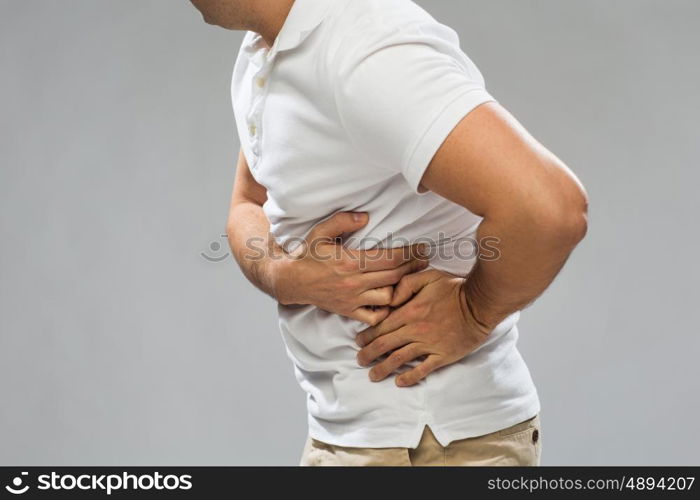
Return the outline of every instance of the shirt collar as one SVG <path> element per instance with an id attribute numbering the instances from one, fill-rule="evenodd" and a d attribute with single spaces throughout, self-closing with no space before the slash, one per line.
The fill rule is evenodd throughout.
<path id="1" fill-rule="evenodd" d="M 331 0 L 295 0 L 272 47 L 273 51 L 278 52 L 295 48 L 303 42 L 305 38 L 319 26 L 325 17 L 332 2 Z"/>

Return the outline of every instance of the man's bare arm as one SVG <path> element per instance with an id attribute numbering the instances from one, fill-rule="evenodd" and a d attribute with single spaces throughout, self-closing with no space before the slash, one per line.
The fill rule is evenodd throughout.
<path id="1" fill-rule="evenodd" d="M 478 259 L 465 284 L 466 298 L 478 321 L 491 329 L 508 315 L 529 305 L 547 288 L 566 261 L 570 253 L 587 231 L 587 194 L 581 183 L 565 164 L 532 137 L 512 115 L 497 103 L 491 102 L 478 107 L 466 117 L 447 139 L 434 157 L 421 182 L 423 186 L 483 217 L 477 233 L 477 241 L 484 237 L 498 237 L 499 258 L 495 260 Z"/>
<path id="2" fill-rule="evenodd" d="M 499 257 L 495 260 L 478 259 L 466 279 L 433 270 L 406 276 L 395 289 L 392 306 L 399 307 L 379 324 L 360 333 L 356 341 L 362 348 L 358 354 L 358 363 L 366 366 L 382 355 L 393 351 L 388 358 L 372 368 L 369 375 L 372 380 L 382 380 L 409 361 L 421 356 L 427 356 L 422 363 L 396 378 L 397 385 L 413 385 L 436 369 L 460 360 L 484 343 L 497 324 L 512 313 L 529 305 L 547 288 L 587 230 L 587 193 L 574 174 L 556 157 L 539 143 L 499 104 L 490 102 L 478 106 L 457 125 L 435 155 L 422 178 L 421 185 L 483 217 L 477 232 L 477 242 L 487 237 L 497 238 Z"/>
<path id="3" fill-rule="evenodd" d="M 249 281 L 261 290 L 272 297 L 276 297 L 276 277 L 275 266 L 279 259 L 284 258 L 284 252 L 276 245 L 272 244 L 268 221 L 261 207 L 267 199 L 267 190 L 253 179 L 242 152 L 239 152 L 238 162 L 227 223 L 227 232 L 229 244 L 233 254 L 242 271 Z M 252 251 L 248 245 L 252 242 L 270 253 L 264 258 L 258 258 L 258 253 Z"/>
<path id="4" fill-rule="evenodd" d="M 338 252 L 336 238 L 344 233 L 350 233 L 364 227 L 368 221 L 368 214 L 341 212 L 315 226 L 307 237 L 308 248 L 314 248 L 302 255 L 289 255 L 274 240 L 270 232 L 270 226 L 262 207 L 267 198 L 266 189 L 254 180 L 242 151 L 239 158 L 227 225 L 227 235 L 232 252 L 244 275 L 257 287 L 283 304 L 313 304 L 325 310 L 365 322 L 373 326 L 389 314 L 388 305 L 393 296 L 393 286 L 406 274 L 422 270 L 427 266 L 427 261 L 419 257 L 416 247 L 406 251 L 402 248 L 390 249 L 361 257 L 362 252 L 343 248 Z"/>

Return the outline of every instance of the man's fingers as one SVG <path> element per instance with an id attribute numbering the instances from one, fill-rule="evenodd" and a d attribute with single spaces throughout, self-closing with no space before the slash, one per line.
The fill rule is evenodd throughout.
<path id="1" fill-rule="evenodd" d="M 403 346 L 415 340 L 409 327 L 404 327 L 396 331 L 378 338 L 374 341 L 367 345 L 357 353 L 357 361 L 362 366 L 366 366 L 370 364 L 379 357 L 390 351 Z"/>
<path id="2" fill-rule="evenodd" d="M 351 318 L 368 324 L 369 325 L 376 325 L 386 318 L 391 312 L 390 308 L 386 307 L 377 307 L 373 309 L 368 307 L 358 307 L 348 316 Z"/>
<path id="3" fill-rule="evenodd" d="M 340 212 L 319 223 L 311 230 L 306 239 L 306 243 L 313 244 L 314 240 L 325 239 L 333 239 L 340 236 L 344 233 L 353 232 L 359 230 L 367 224 L 369 220 L 368 214 L 364 212 Z"/>
<path id="4" fill-rule="evenodd" d="M 422 344 L 412 343 L 395 351 L 385 360 L 371 368 L 369 372 L 370 379 L 374 382 L 382 380 L 399 368 L 405 364 L 428 352 L 427 347 Z"/>
<path id="5" fill-rule="evenodd" d="M 441 356 L 434 354 L 430 354 L 425 360 L 415 367 L 401 374 L 396 377 L 396 385 L 403 387 L 414 385 L 424 378 L 429 374 L 444 365 L 443 364 Z"/>
<path id="6" fill-rule="evenodd" d="M 393 286 L 386 286 L 379 288 L 374 288 L 361 293 L 358 297 L 358 301 L 365 306 L 388 306 L 392 299 L 393 295 Z"/>
<path id="7" fill-rule="evenodd" d="M 363 347 L 381 336 L 397 330 L 405 325 L 404 317 L 405 313 L 400 307 L 399 309 L 391 310 L 389 314 L 379 323 L 358 333 L 356 337 L 356 342 L 358 346 Z"/>
<path id="8" fill-rule="evenodd" d="M 429 253 L 426 243 L 413 244 L 415 245 L 392 248 L 383 248 L 377 247 L 364 250 L 349 250 L 350 254 L 358 261 L 358 265 L 361 271 L 367 272 L 391 270 L 413 261 L 420 261 L 427 262 Z"/>
<path id="9" fill-rule="evenodd" d="M 397 285 L 404 276 L 421 271 L 427 267 L 429 263 L 427 260 L 420 260 L 416 259 L 405 263 L 394 269 L 388 270 L 369 272 L 364 273 L 362 278 L 363 282 L 363 286 L 367 289 Z"/>
<path id="10" fill-rule="evenodd" d="M 419 292 L 422 288 L 432 281 L 439 277 L 439 272 L 435 271 L 425 271 L 407 275 L 403 277 L 394 290 L 391 306 L 395 307 L 405 303 L 415 294 Z"/>

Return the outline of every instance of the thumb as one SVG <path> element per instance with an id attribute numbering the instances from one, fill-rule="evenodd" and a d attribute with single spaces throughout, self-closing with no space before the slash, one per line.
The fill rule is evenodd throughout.
<path id="1" fill-rule="evenodd" d="M 367 212 L 338 212 L 331 217 L 321 222 L 315 226 L 309 234 L 308 240 L 312 241 L 316 239 L 326 238 L 333 239 L 340 236 L 344 233 L 357 231 L 366 225 L 369 220 Z"/>
<path id="2" fill-rule="evenodd" d="M 435 274 L 429 270 L 419 272 L 405 275 L 395 287 L 390 306 L 395 307 L 402 305 L 429 283 L 435 280 Z"/>

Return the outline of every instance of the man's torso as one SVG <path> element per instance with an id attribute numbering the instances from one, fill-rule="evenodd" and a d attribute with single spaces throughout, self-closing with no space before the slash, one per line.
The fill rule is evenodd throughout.
<path id="1" fill-rule="evenodd" d="M 299 31 L 300 42 L 288 50 L 266 49 L 257 33 L 247 33 L 237 60 L 232 83 L 232 97 L 241 145 L 253 177 L 267 189 L 268 198 L 263 208 L 276 241 L 290 250 L 315 224 L 339 211 L 368 211 L 370 224 L 354 235 L 349 247 L 398 246 L 421 241 L 434 243 L 431 267 L 465 276 L 477 258 L 471 241 L 482 218 L 433 193 L 416 194 L 400 173 L 376 162 L 350 141 L 334 104 L 332 62 L 338 51 L 349 49 L 342 42 L 351 30 L 363 25 L 363 4 L 372 0 L 296 0 L 283 40 L 296 42 L 295 22 L 316 16 L 324 20 L 307 34 Z M 280 329 L 299 384 L 307 393 L 310 436 L 325 442 L 345 446 L 414 446 L 420 439 L 424 425 L 428 423 L 441 443 L 495 431 L 534 416 L 539 410 L 539 402 L 530 375 L 516 347 L 518 312 L 511 315 L 494 330 L 487 343 L 459 362 L 435 372 L 415 387 L 397 388 L 391 377 L 375 384 L 368 379 L 367 369 L 357 365 L 355 335 L 368 325 L 309 306 L 278 306 Z M 386 30 L 411 22 L 435 23 L 437 33 L 443 28 L 409 0 L 377 0 L 373 8 L 401 9 Z M 466 56 L 459 62 L 478 72 Z"/>

